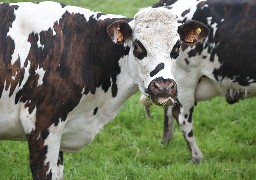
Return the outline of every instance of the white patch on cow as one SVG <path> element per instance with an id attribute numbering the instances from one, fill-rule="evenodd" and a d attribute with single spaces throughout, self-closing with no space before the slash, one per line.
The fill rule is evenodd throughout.
<path id="1" fill-rule="evenodd" d="M 25 68 L 24 78 L 23 79 L 21 84 L 19 88 L 22 89 L 25 84 L 27 81 L 29 77 L 29 73 L 30 65 L 31 64 L 29 60 L 28 63 L 26 67 Z"/>
<path id="2" fill-rule="evenodd" d="M 71 14 L 80 13 L 78 14 L 83 14 L 85 18 L 87 21 L 91 18 L 97 19 L 97 14 L 101 12 L 94 11 L 88 10 L 90 9 L 85 9 L 80 7 L 72 6 L 65 6 L 64 9 Z"/>
<path id="3" fill-rule="evenodd" d="M 15 105 L 16 92 L 20 89 L 17 85 L 11 97 L 10 95 L 10 87 L 6 90 L 5 91 L 6 85 L 6 83 L 0 99 L 0 110 L 1 114 L 0 119 L 0 139 L 24 140 L 26 140 L 26 135 L 35 129 L 36 115 L 36 107 L 31 114 L 29 113 L 28 108 L 29 107 L 25 107 L 25 103 L 19 102 Z M 31 101 L 27 101 L 28 104 Z"/>
<path id="4" fill-rule="evenodd" d="M 209 6 L 210 5 L 206 4 L 200 9 L 208 8 Z"/>
<path id="5" fill-rule="evenodd" d="M 72 6 L 65 6 L 64 9 L 71 14 L 77 13 L 82 14 L 83 14 L 85 18 L 87 21 L 91 18 L 95 19 L 96 20 L 104 20 L 108 18 L 110 19 L 115 18 L 124 18 L 124 16 L 111 14 L 103 14 L 101 12 L 95 11 L 91 11 L 91 10 L 78 7 Z M 97 16 L 98 14 L 102 14 L 99 18 Z"/>
<path id="6" fill-rule="evenodd" d="M 212 23 L 212 17 L 208 17 L 206 18 L 207 20 L 207 24 L 212 27 L 213 31 L 213 38 L 215 36 L 217 29 L 217 23 L 215 22 L 216 23 Z"/>
<path id="7" fill-rule="evenodd" d="M 13 53 L 11 62 L 12 64 L 20 57 L 22 67 L 28 55 L 31 45 L 28 41 L 28 38 L 31 33 L 40 33 L 41 31 L 45 31 L 53 27 L 54 23 L 58 21 L 61 17 L 65 11 L 59 3 L 51 2 L 42 2 L 38 4 L 30 3 L 31 2 L 20 3 L 20 4 L 13 3 L 10 5 L 17 5 L 20 7 L 14 11 L 15 16 L 16 16 L 15 20 L 9 30 L 8 35 L 13 39 L 15 44 L 15 48 Z M 33 14 L 33 16 L 30 15 Z"/>
<path id="8" fill-rule="evenodd" d="M 37 44 L 38 48 L 42 48 L 43 50 L 44 47 L 45 46 L 41 44 L 40 39 L 40 34 L 38 34 L 38 40 Z"/>
<path id="9" fill-rule="evenodd" d="M 57 178 L 55 179 L 61 179 L 59 180 L 63 179 L 64 165 L 63 164 L 59 164 L 57 167 Z"/>
<path id="10" fill-rule="evenodd" d="M 39 75 L 38 84 L 38 86 L 43 84 L 43 79 L 45 72 L 46 71 L 42 68 L 43 67 L 39 68 L 39 65 L 38 67 L 35 71 L 35 73 Z"/>
<path id="11" fill-rule="evenodd" d="M 109 19 L 116 18 L 125 18 L 125 16 L 112 14 L 103 14 L 105 15 L 101 15 L 98 19 L 99 20 L 103 20 L 108 19 L 111 18 Z"/>
<path id="12" fill-rule="evenodd" d="M 25 136 L 23 128 L 21 124 L 19 116 L 20 114 L 20 104 L 15 104 L 15 95 L 14 93 L 11 97 L 10 94 L 10 85 L 6 91 L 6 83 L 5 81 L 4 87 L 1 98 L 0 99 L 0 110 L 1 114 L 0 119 L 0 139 L 11 139 L 18 140 L 25 139 Z"/>
<path id="13" fill-rule="evenodd" d="M 25 134 L 29 134 L 30 133 L 34 130 L 35 130 L 36 117 L 36 110 L 37 112 L 36 106 L 33 110 L 32 113 L 29 113 L 29 108 L 27 107 L 25 107 L 25 103 L 20 103 L 20 120 L 22 125 L 25 132 Z"/>
<path id="14" fill-rule="evenodd" d="M 138 40 L 142 43 L 145 48 L 147 52 L 147 56 L 141 60 L 136 58 L 133 54 L 133 47 L 131 48 L 130 53 L 129 66 L 131 74 L 138 85 L 141 91 L 141 92 L 145 92 L 145 87 L 148 87 L 151 81 L 157 77 L 162 77 L 166 79 L 172 79 L 173 77 L 170 70 L 173 68 L 173 63 L 176 61 L 171 61 L 170 54 L 174 45 L 175 45 L 179 38 L 177 31 L 178 25 L 176 16 L 169 10 L 163 7 L 158 8 L 145 8 L 140 10 L 135 16 L 134 24 L 133 29 L 134 29 L 133 36 L 133 40 Z M 158 72 L 155 76 L 151 77 L 147 76 L 161 63 L 165 64 L 164 65 L 164 69 Z"/>
<path id="15" fill-rule="evenodd" d="M 49 168 L 47 174 L 52 173 L 52 179 L 59 179 L 62 177 L 62 173 L 59 174 L 59 171 L 58 166 L 56 166 L 58 159 L 57 157 L 59 156 L 59 152 L 61 137 L 63 129 L 66 123 L 66 121 L 61 121 L 61 119 L 59 119 L 59 122 L 57 126 L 56 126 L 53 124 L 48 128 L 49 132 L 49 134 L 47 138 L 46 138 L 44 142 L 44 146 L 47 146 L 48 150 L 46 156 L 45 164 L 48 164 L 49 162 Z"/>
<path id="16" fill-rule="evenodd" d="M 17 73 L 17 71 L 14 76 L 11 77 L 12 80 L 15 80 Z"/>

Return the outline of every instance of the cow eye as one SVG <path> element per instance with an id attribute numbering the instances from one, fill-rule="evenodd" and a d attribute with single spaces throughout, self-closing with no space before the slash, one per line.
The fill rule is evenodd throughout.
<path id="1" fill-rule="evenodd" d="M 136 52 L 141 53 L 143 51 L 141 47 L 139 46 L 138 42 L 135 41 L 133 44 L 134 48 L 134 51 L 138 51 Z"/>
<path id="2" fill-rule="evenodd" d="M 180 41 L 177 41 L 172 50 L 170 54 L 170 56 L 172 59 L 176 59 L 179 55 L 179 53 L 181 45 Z"/>
<path id="3" fill-rule="evenodd" d="M 140 41 L 136 40 L 133 42 L 134 51 L 133 49 L 133 52 L 134 56 L 141 60 L 145 57 L 147 56 L 147 52 L 146 50 Z"/>

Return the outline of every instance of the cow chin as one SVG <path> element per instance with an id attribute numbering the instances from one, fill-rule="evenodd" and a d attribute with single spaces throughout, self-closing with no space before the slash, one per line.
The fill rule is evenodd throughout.
<path id="1" fill-rule="evenodd" d="M 173 106 L 175 103 L 176 102 L 176 98 L 170 97 L 151 97 L 152 102 L 157 105 L 160 106 Z"/>

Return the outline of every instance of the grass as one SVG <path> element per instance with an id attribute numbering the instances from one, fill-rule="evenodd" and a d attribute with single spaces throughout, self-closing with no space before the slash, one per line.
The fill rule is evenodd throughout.
<path id="1" fill-rule="evenodd" d="M 147 180 L 158 179 L 162 180 L 171 179 L 221 179 L 225 180 L 230 179 L 256 179 L 256 133 L 255 129 L 256 125 L 256 115 L 255 111 L 256 103 L 255 98 L 243 101 L 233 105 L 229 105 L 221 98 L 216 98 L 210 101 L 198 103 L 195 109 L 194 117 L 194 133 L 197 139 L 198 144 L 205 156 L 206 161 L 198 165 L 194 165 L 191 161 L 191 157 L 186 144 L 177 126 L 176 127 L 174 140 L 170 143 L 166 145 L 161 145 L 162 126 L 163 112 L 162 108 L 155 106 L 151 107 L 152 116 L 149 121 L 144 118 L 143 110 L 142 106 L 138 103 L 139 93 L 136 93 L 125 105 L 123 109 L 116 118 L 101 131 L 96 137 L 94 141 L 78 153 L 70 154 L 65 154 L 65 179 L 80 180 L 84 179 L 103 180 L 140 179 Z M 27 142 L 22 142 L 0 141 L 0 179 L 31 179 L 28 161 L 28 157 Z M 62 1 L 64 3 L 82 6 L 86 6 L 92 9 L 108 13 L 115 13 L 132 16 L 137 9 L 141 7 L 151 5 L 155 1 L 137 0 L 76 0 Z"/>

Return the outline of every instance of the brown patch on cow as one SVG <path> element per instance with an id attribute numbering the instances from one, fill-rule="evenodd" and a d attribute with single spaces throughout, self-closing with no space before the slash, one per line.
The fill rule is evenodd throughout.
<path id="1" fill-rule="evenodd" d="M 47 179 L 51 179 L 51 174 L 49 174 L 46 178 L 46 172 L 48 171 L 49 167 L 49 163 L 45 164 L 46 155 L 48 151 L 48 146 L 44 146 L 44 140 L 38 136 L 37 136 L 38 134 L 31 133 L 30 135 L 27 135 L 28 142 L 29 148 L 30 166 L 33 178 L 34 179 L 40 179 L 42 178 Z"/>
<path id="2" fill-rule="evenodd" d="M 15 46 L 14 42 L 7 34 L 12 24 L 15 19 L 14 10 L 18 8 L 17 6 L 9 6 L 8 4 L 4 3 L 0 6 L 0 60 L 1 58 L 0 65 L 0 96 L 1 96 L 4 89 L 7 90 L 10 88 L 10 92 L 9 96 L 11 96 L 18 83 L 23 80 L 24 72 L 20 68 L 19 60 L 16 61 L 14 65 L 11 65 L 12 55 L 14 51 Z"/>

